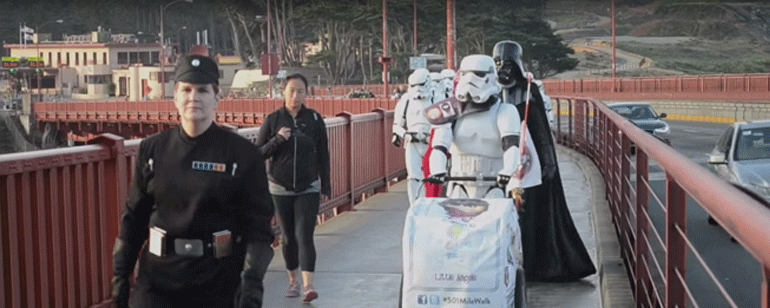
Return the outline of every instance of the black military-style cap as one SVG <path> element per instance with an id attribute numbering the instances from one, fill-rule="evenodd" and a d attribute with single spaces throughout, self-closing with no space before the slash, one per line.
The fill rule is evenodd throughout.
<path id="1" fill-rule="evenodd" d="M 218 85 L 219 73 L 218 67 L 215 61 L 209 57 L 200 55 L 185 55 L 179 59 L 175 71 L 175 82 L 181 81 L 196 84 L 213 84 Z"/>

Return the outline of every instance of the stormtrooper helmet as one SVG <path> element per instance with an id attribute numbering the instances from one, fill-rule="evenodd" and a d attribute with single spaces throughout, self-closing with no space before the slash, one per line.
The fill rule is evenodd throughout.
<path id="1" fill-rule="evenodd" d="M 453 90 L 454 86 L 454 79 L 456 75 L 455 71 L 451 69 L 445 69 L 441 71 L 441 88 L 448 92 L 448 93 L 452 93 L 449 91 Z"/>
<path id="2" fill-rule="evenodd" d="M 450 69 L 444 69 L 440 72 L 442 80 L 444 80 L 448 79 L 453 80 L 455 77 L 456 73 L 454 70 Z"/>
<path id="3" fill-rule="evenodd" d="M 432 96 L 430 74 L 428 70 L 423 68 L 415 70 L 408 78 L 409 91 L 413 94 L 416 99 L 426 99 Z"/>
<path id="4" fill-rule="evenodd" d="M 441 74 L 438 72 L 431 72 L 429 75 L 431 80 L 435 83 L 439 82 L 441 79 Z"/>
<path id="5" fill-rule="evenodd" d="M 463 102 L 484 103 L 493 95 L 499 93 L 501 89 L 497 82 L 497 73 L 493 59 L 489 56 L 480 54 L 466 56 L 461 62 L 458 75 L 460 79 L 457 84 L 455 96 L 459 101 Z"/>
<path id="6" fill-rule="evenodd" d="M 524 71 L 521 58 L 522 58 L 523 50 L 519 44 L 513 41 L 507 40 L 496 43 L 493 49 L 493 57 L 498 73 L 498 81 L 503 88 L 509 88 L 513 86 L 518 82 L 524 83 L 526 80 L 526 75 Z"/>

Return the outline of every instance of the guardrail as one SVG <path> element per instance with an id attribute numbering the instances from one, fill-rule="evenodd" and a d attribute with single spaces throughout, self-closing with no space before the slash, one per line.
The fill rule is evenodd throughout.
<path id="1" fill-rule="evenodd" d="M 544 79 L 543 83 L 547 94 L 554 96 L 580 96 L 603 100 L 721 100 L 731 102 L 739 101 L 770 102 L 770 74 L 730 74 L 726 75 L 679 76 L 671 77 L 640 77 L 618 78 L 613 79 L 609 78 L 575 79 L 566 80 Z M 317 96 L 345 96 L 357 90 L 365 89 L 371 92 L 377 97 L 387 97 L 391 93 L 383 94 L 384 86 L 380 84 L 368 85 L 347 85 L 324 87 L 312 87 L 311 93 Z M 404 84 L 390 84 L 391 90 Z"/>
<path id="2" fill-rule="evenodd" d="M 157 100 L 155 101 L 85 101 L 63 102 L 40 102 L 34 104 L 33 112 L 37 121 L 44 122 L 110 122 L 133 123 L 154 123 L 179 124 L 179 116 L 173 102 L 168 100 Z M 257 98 L 253 99 L 225 99 L 221 101 L 216 114 L 216 121 L 242 127 L 249 127 L 259 125 L 263 117 L 281 107 L 285 101 L 281 99 Z M 331 117 L 344 112 L 356 114 L 369 112 L 378 108 L 389 110 L 395 109 L 396 100 L 382 98 L 362 99 L 354 99 L 327 97 L 307 97 L 305 103 L 308 107 L 313 108 L 326 117 Z"/>
<path id="3" fill-rule="evenodd" d="M 548 79 L 543 81 L 547 93 L 552 96 L 583 96 L 603 100 L 642 100 L 646 99 L 665 100 L 709 100 L 770 102 L 770 74 L 735 74 L 733 75 L 698 76 L 656 77 L 620 78 L 575 79 L 571 80 L 554 80 Z"/>
<path id="4" fill-rule="evenodd" d="M 628 269 L 636 301 L 640 307 L 694 307 L 715 305 L 712 303 L 698 303 L 689 290 L 686 279 L 688 270 L 694 266 L 702 266 L 730 307 L 738 307 L 689 240 L 687 224 L 687 199 L 691 199 L 718 221 L 723 228 L 749 251 L 762 265 L 763 274 L 761 307 L 770 307 L 770 244 L 770 205 L 761 203 L 717 177 L 710 171 L 698 165 L 610 110 L 600 101 L 584 98 L 553 96 L 557 114 L 566 114 L 566 120 L 557 116 L 556 136 L 559 142 L 577 150 L 591 158 L 602 172 L 615 228 L 621 247 L 621 253 Z M 649 179 L 649 166 L 652 161 L 665 171 L 666 196 L 657 196 L 652 190 Z M 665 230 L 656 230 L 649 215 L 651 208 L 663 210 L 666 218 Z M 662 248 L 665 259 L 655 256 Z M 692 263 L 688 255 L 696 256 Z"/>
<path id="5" fill-rule="evenodd" d="M 119 217 L 127 199 L 127 193 L 140 140 L 126 140 L 110 134 L 103 134 L 88 145 L 23 153 L 0 155 L 0 271 L 0 307 L 16 308 L 29 307 L 109 307 L 112 271 L 112 247 L 118 234 Z M 379 109 L 374 112 L 359 114 L 344 113 L 337 117 L 326 119 L 331 158 L 332 197 L 322 201 L 319 218 L 322 222 L 352 207 L 368 195 L 387 189 L 393 179 L 406 176 L 403 150 L 390 145 L 393 112 Z M 246 138 L 255 141 L 258 127 L 238 130 Z"/>

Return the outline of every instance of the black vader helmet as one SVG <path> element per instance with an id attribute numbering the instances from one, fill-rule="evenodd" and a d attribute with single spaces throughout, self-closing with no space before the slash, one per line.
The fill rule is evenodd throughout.
<path id="1" fill-rule="evenodd" d="M 495 44 L 492 56 L 498 71 L 498 81 L 503 88 L 508 88 L 514 85 L 517 81 L 521 84 L 526 82 L 525 74 L 521 59 L 523 51 L 522 47 L 517 43 L 506 39 Z"/>

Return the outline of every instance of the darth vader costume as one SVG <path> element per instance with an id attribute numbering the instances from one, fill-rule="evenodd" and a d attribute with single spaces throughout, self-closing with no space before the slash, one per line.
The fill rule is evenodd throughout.
<path id="1" fill-rule="evenodd" d="M 540 162 L 542 174 L 542 184 L 524 190 L 524 212 L 520 214 L 520 220 L 526 277 L 528 281 L 547 282 L 563 282 L 577 280 L 596 273 L 596 269 L 574 225 L 567 205 L 557 162 L 555 147 L 549 123 L 550 101 L 539 83 L 532 82 L 528 123 L 528 129 L 531 133 Z M 504 101 L 515 105 L 523 119 L 526 107 L 527 83 L 521 60 L 522 48 L 518 43 L 511 41 L 501 41 L 494 46 L 493 56 L 498 72 L 498 81 L 502 87 Z"/>

